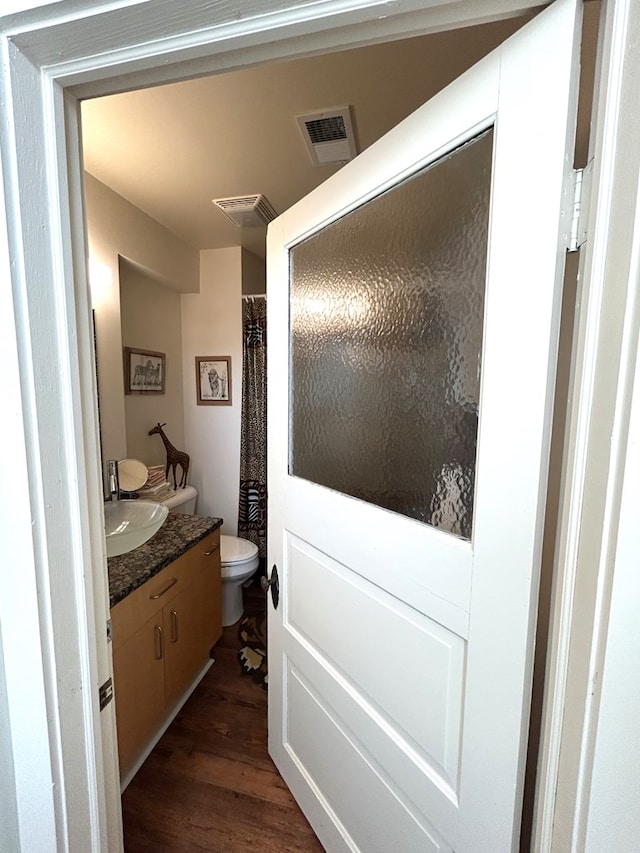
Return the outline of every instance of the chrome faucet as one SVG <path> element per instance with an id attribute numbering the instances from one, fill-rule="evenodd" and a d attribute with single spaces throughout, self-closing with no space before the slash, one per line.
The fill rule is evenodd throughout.
<path id="1" fill-rule="evenodd" d="M 118 470 L 118 464 L 117 460 L 107 460 L 107 474 L 109 498 L 113 501 L 118 501 L 120 497 L 119 477 Z"/>

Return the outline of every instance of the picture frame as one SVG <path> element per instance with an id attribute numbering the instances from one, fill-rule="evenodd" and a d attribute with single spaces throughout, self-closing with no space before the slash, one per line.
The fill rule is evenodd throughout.
<path id="1" fill-rule="evenodd" d="M 197 405 L 232 405 L 231 366 L 231 356 L 196 356 L 195 360 Z"/>
<path id="2" fill-rule="evenodd" d="M 124 347 L 124 366 L 125 394 L 165 394 L 165 353 L 152 351 L 131 347 Z"/>

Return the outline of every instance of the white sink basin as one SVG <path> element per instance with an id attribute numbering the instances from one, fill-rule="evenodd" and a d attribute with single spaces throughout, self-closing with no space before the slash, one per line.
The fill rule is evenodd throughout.
<path id="1" fill-rule="evenodd" d="M 168 514 L 168 508 L 156 502 L 140 500 L 121 501 L 115 501 L 105 502 L 105 532 L 108 557 L 124 554 L 138 547 L 146 542 L 157 532 L 164 522 Z"/>

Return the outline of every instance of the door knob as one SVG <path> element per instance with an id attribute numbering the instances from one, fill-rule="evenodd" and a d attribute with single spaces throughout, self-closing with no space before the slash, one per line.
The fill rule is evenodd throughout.
<path id="1" fill-rule="evenodd" d="M 262 576 L 260 581 L 263 592 L 267 592 L 270 588 L 274 609 L 277 609 L 279 602 L 279 580 L 277 567 L 275 564 L 272 568 L 271 577 Z"/>

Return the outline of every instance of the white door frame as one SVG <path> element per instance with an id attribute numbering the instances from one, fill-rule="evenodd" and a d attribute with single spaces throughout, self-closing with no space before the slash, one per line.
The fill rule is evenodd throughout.
<path id="1" fill-rule="evenodd" d="M 278 0 L 253 0 L 242 4 L 242 18 L 228 13 L 228 3 L 178 0 L 5 0 L 0 25 L 0 140 L 2 204 L 0 239 L 0 351 L 3 357 L 5 480 L 13 489 L 0 498 L 3 557 L 0 569 L 0 754 L 6 797 L 0 806 L 4 830 L 17 850 L 108 850 L 121 845 L 113 708 L 99 715 L 96 687 L 110 671 L 110 655 L 103 628 L 108 606 L 92 340 L 86 278 L 76 99 L 270 60 L 479 23 L 536 6 L 534 0 L 443 0 L 320 0 L 283 10 Z M 601 95 L 595 116 L 598 159 L 611 167 L 595 181 L 592 221 L 603 223 L 583 261 L 585 294 L 581 302 L 559 555 L 560 583 L 558 635 L 567 647 L 574 632 L 582 631 L 569 606 L 583 567 L 581 550 L 599 530 L 601 543 L 611 543 L 616 529 L 616 496 L 623 454 L 612 457 L 608 439 L 596 430 L 595 410 L 624 438 L 629 407 L 604 395 L 600 384 L 624 375 L 637 342 L 637 326 L 612 329 L 622 346 L 609 357 L 598 319 L 607 306 L 618 307 L 622 295 L 617 276 L 635 249 L 634 235 L 624 228 L 610 244 L 606 223 L 629 210 L 631 189 L 617 178 L 616 166 L 637 168 L 640 153 L 627 151 L 618 134 L 633 117 L 635 102 L 617 99 L 620 88 L 634 82 L 634 70 L 622 62 L 627 22 L 638 27 L 632 0 L 607 0 Z M 554 738 L 541 784 L 542 819 L 553 825 L 556 779 L 574 799 L 584 782 L 554 771 L 567 736 L 551 710 L 549 730 Z M 596 589 L 586 593 L 594 615 L 604 611 L 611 550 L 600 549 L 603 559 L 592 565 Z M 551 656 L 557 710 L 570 699 L 564 647 L 560 642 Z M 601 491 L 591 489 L 580 472 L 601 472 L 612 500 L 598 513 Z M 578 764 L 588 764 L 592 715 L 586 719 Z M 606 632 L 586 631 L 599 649 Z M 590 525 L 578 525 L 579 515 L 592 507 Z"/>
<path id="2" fill-rule="evenodd" d="M 621 515 L 640 320 L 640 183 L 640 157 L 633 106 L 640 86 L 640 9 L 634 0 L 603 0 L 590 147 L 594 165 L 592 190 L 587 201 L 589 238 L 581 253 L 579 276 L 581 284 L 577 309 L 556 550 L 554 586 L 538 779 L 533 849 L 580 853 L 588 848 L 591 791 L 598 788 L 593 764 L 598 732 L 598 717 L 609 633 L 626 629 L 630 647 L 637 641 L 623 617 L 610 609 L 616 578 L 632 571 L 638 585 L 637 561 L 630 567 L 631 552 L 617 549 Z M 637 807 L 624 821 L 618 820 L 625 797 L 638 790 L 640 776 L 635 768 L 634 776 L 620 774 L 606 804 L 599 803 L 598 815 L 608 814 L 606 837 L 611 850 L 627 849 L 630 821 L 640 831 Z M 619 693 L 620 702 L 640 699 L 637 680 L 630 672 L 627 694 Z M 630 747 L 629 735 L 620 733 L 618 743 L 623 751 L 623 737 Z"/>

